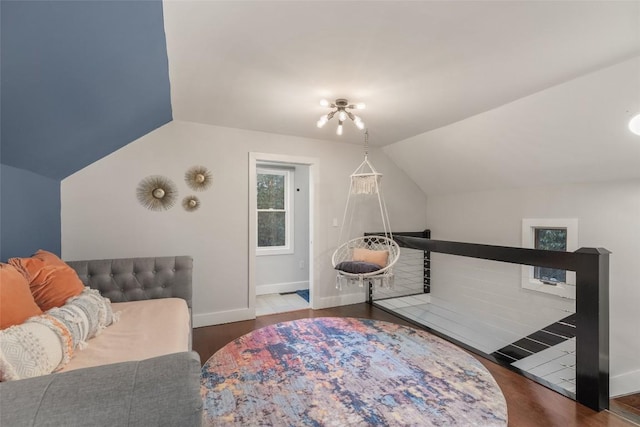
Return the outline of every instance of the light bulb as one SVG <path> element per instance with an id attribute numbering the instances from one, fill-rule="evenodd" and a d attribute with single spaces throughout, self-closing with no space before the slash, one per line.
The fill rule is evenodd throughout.
<path id="1" fill-rule="evenodd" d="M 340 110 L 338 117 L 340 121 L 344 121 L 346 120 L 348 116 L 346 112 L 344 110 Z"/>
<path id="2" fill-rule="evenodd" d="M 356 108 L 359 109 L 365 109 L 366 107 L 367 106 L 363 103 L 358 103 L 357 105 L 356 103 Z"/>
<path id="3" fill-rule="evenodd" d="M 365 125 L 364 123 L 359 116 L 355 116 L 354 115 L 353 120 L 355 124 L 360 130 L 364 129 Z"/>
<path id="4" fill-rule="evenodd" d="M 322 128 L 328 121 L 328 119 L 326 115 L 322 115 L 324 116 L 321 116 L 317 123 L 317 127 L 320 128 Z"/>
<path id="5" fill-rule="evenodd" d="M 323 107 L 329 107 L 329 105 L 330 105 L 328 100 L 324 99 L 323 98 L 320 102 L 320 105 Z"/>
<path id="6" fill-rule="evenodd" d="M 640 114 L 637 114 L 630 120 L 628 126 L 630 131 L 635 134 L 640 136 Z"/>
<path id="7" fill-rule="evenodd" d="M 337 128 L 336 133 L 337 135 L 341 136 L 343 133 L 343 125 L 340 123 Z"/>

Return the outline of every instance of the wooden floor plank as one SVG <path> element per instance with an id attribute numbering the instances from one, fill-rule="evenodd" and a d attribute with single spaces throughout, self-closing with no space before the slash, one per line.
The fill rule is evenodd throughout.
<path id="1" fill-rule="evenodd" d="M 611 410 L 616 413 L 623 414 L 624 418 L 634 422 L 640 426 L 640 393 L 630 394 L 632 395 L 621 396 L 611 400 Z"/>
<path id="2" fill-rule="evenodd" d="M 598 413 L 499 365 L 473 354 L 490 371 L 500 386 L 506 399 L 508 407 L 509 427 L 627 427 L 636 425 L 608 411 Z M 384 311 L 363 303 L 353 305 L 317 310 L 310 309 L 264 316 L 251 320 L 194 329 L 193 347 L 199 354 L 203 363 L 218 350 L 231 341 L 256 329 L 276 323 L 304 318 L 323 317 L 351 317 L 381 320 L 416 327 Z"/>

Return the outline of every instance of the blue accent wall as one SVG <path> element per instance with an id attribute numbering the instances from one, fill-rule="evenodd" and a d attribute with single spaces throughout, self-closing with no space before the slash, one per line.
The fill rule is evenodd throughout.
<path id="1" fill-rule="evenodd" d="M 168 66 L 161 0 L 57 1 L 21 1 L 1 0 L 0 5 L 0 52 L 1 152 L 2 164 L 34 172 L 40 175 L 60 180 L 172 120 Z"/>
<path id="2" fill-rule="evenodd" d="M 60 181 L 6 165 L 0 165 L 0 260 L 5 261 L 11 257 L 18 256 L 22 257 L 29 256 L 39 249 L 44 249 L 59 255 L 61 250 L 60 189 Z"/>

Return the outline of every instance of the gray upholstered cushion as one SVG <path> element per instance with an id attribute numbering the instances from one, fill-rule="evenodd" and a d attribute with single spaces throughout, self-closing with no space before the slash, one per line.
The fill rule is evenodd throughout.
<path id="1" fill-rule="evenodd" d="M 30 426 L 195 426 L 201 425 L 202 401 L 200 395 L 200 361 L 196 352 L 186 352 L 167 355 L 142 361 L 121 363 L 54 374 L 0 384 L 0 425 L 13 427 Z"/>
<path id="2" fill-rule="evenodd" d="M 77 272 L 80 278 L 85 285 L 99 290 L 102 295 L 108 298 L 113 302 L 123 302 L 149 299 L 173 297 L 186 299 L 188 307 L 191 307 L 192 293 L 192 274 L 193 262 L 191 257 L 185 256 L 177 256 L 175 257 L 160 257 L 115 259 L 80 261 L 66 261 Z"/>
<path id="3" fill-rule="evenodd" d="M 335 269 L 349 273 L 356 274 L 360 274 L 371 273 L 379 270 L 383 268 L 379 265 L 374 263 L 362 261 L 344 261 L 336 265 Z"/>

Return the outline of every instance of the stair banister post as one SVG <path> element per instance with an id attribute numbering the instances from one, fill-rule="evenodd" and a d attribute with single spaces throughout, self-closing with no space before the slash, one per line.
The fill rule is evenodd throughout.
<path id="1" fill-rule="evenodd" d="M 609 257 L 610 251 L 602 248 L 581 248 L 574 253 L 578 256 L 576 268 L 576 400 L 580 403 L 597 411 L 609 409 Z"/>

